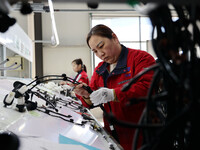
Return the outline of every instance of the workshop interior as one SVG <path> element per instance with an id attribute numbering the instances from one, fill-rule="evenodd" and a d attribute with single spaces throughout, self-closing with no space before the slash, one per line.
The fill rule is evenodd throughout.
<path id="1" fill-rule="evenodd" d="M 136 129 L 135 134 L 132 140 L 132 150 L 188 150 L 199 149 L 200 129 L 200 123 L 198 119 L 200 115 L 200 93 L 198 86 L 200 82 L 200 51 L 200 2 L 196 0 L 187 1 L 183 0 L 168 0 L 164 1 L 154 0 L 60 0 L 0 0 L 0 131 L 0 149 L 5 150 L 88 150 L 120 150 L 124 149 L 117 140 L 104 129 L 103 116 L 116 126 Z M 121 88 L 121 93 L 126 91 L 148 72 L 153 71 L 153 77 L 146 97 L 133 98 L 127 103 L 127 107 L 140 103 L 146 104 L 138 123 L 132 123 L 117 119 L 112 113 L 106 112 L 101 107 L 88 108 L 84 107 L 69 85 L 60 85 L 61 80 L 76 84 L 81 84 L 73 79 L 76 74 L 72 71 L 71 62 L 77 58 L 81 58 L 87 67 L 87 72 L 90 79 L 95 68 L 100 61 L 88 47 L 86 41 L 86 37 L 91 28 L 98 24 L 104 24 L 109 26 L 117 33 L 120 42 L 129 47 L 145 50 L 155 58 L 156 63 L 135 76 Z M 84 87 L 89 93 L 93 92 L 88 85 Z M 140 134 L 143 138 L 141 143 Z"/>

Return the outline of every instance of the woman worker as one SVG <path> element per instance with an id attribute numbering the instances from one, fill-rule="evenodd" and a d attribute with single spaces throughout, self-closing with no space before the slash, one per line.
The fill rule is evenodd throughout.
<path id="1" fill-rule="evenodd" d="M 80 59 L 76 59 L 72 61 L 72 68 L 74 72 L 77 72 L 77 74 L 74 79 L 76 81 L 86 83 L 87 85 L 89 84 L 89 80 L 88 78 L 86 66 L 84 65 L 82 59 L 78 58 Z"/>
<path id="2" fill-rule="evenodd" d="M 76 59 L 74 59 L 71 64 L 72 64 L 72 67 L 73 71 L 77 73 L 73 80 L 76 81 L 87 84 L 88 86 L 89 82 L 89 79 L 87 73 L 87 69 L 85 65 L 83 63 L 82 59 L 80 58 Z M 65 84 L 69 85 L 73 85 L 69 82 L 64 81 L 60 82 L 60 85 L 65 85 Z M 81 98 L 80 96 L 76 94 L 76 97 L 80 99 Z M 84 101 L 81 102 L 84 103 Z"/>
<path id="3" fill-rule="evenodd" d="M 95 107 L 100 104 L 104 104 L 104 109 L 107 113 L 112 112 L 117 119 L 133 123 L 138 123 L 143 110 L 145 106 L 145 103 L 140 103 L 129 106 L 126 105 L 129 100 L 134 98 L 138 98 L 146 96 L 152 79 L 153 73 L 152 71 L 145 74 L 134 84 L 131 87 L 128 91 L 124 92 L 121 91 L 122 86 L 127 83 L 136 75 L 141 71 L 155 63 L 155 61 L 153 57 L 145 51 L 132 49 L 126 47 L 119 43 L 118 37 L 116 35 L 111 29 L 104 25 L 97 25 L 91 29 L 87 37 L 87 43 L 90 49 L 102 60 L 95 69 L 90 81 L 89 87 L 93 90 L 92 94 L 89 93 L 81 87 L 86 84 L 80 84 L 75 86 L 74 92 L 79 95 L 83 97 L 83 105 L 89 108 L 92 103 Z M 111 133 L 114 130 L 116 134 L 112 136 L 114 136 L 119 142 L 122 147 L 126 150 L 132 150 L 133 139 L 135 131 L 135 128 L 128 128 L 121 126 L 115 125 L 110 127 L 109 121 L 104 118 L 104 126 L 107 131 Z"/>
<path id="4" fill-rule="evenodd" d="M 76 59 L 74 59 L 71 64 L 72 64 L 72 67 L 73 71 L 77 73 L 73 80 L 76 81 L 84 83 L 88 85 L 89 83 L 89 79 L 87 73 L 87 69 L 85 65 L 83 63 L 82 59 L 80 58 Z M 71 86 L 71 83 L 69 82 L 64 81 L 60 82 L 61 85 L 70 84 Z"/>

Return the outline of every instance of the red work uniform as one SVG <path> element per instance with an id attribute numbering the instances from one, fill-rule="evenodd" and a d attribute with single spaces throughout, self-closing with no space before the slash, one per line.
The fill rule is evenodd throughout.
<path id="1" fill-rule="evenodd" d="M 122 50 L 118 61 L 116 66 L 110 74 L 108 71 L 110 65 L 105 62 L 100 62 L 94 71 L 93 75 L 91 79 L 90 86 L 92 90 L 96 90 L 102 87 L 106 87 L 115 90 L 116 95 L 119 102 L 110 102 L 103 105 L 107 113 L 112 112 L 117 119 L 133 123 L 138 123 L 143 110 L 145 106 L 145 103 L 140 103 L 129 106 L 126 105 L 129 100 L 133 98 L 138 98 L 146 96 L 153 76 L 153 70 L 145 74 L 137 80 L 137 82 L 133 84 L 129 90 L 123 93 L 121 90 L 122 86 L 127 83 L 141 71 L 150 66 L 156 63 L 153 57 L 145 51 L 132 49 L 127 48 L 122 45 Z M 120 145 L 126 150 L 131 150 L 132 148 L 133 141 L 135 130 L 134 128 L 126 128 L 118 125 L 114 125 L 115 130 L 117 133 Z M 111 132 L 108 121 L 104 117 L 104 126 L 108 132 L 112 133 Z"/>
<path id="2" fill-rule="evenodd" d="M 77 81 L 78 79 L 78 82 L 82 82 L 87 84 L 88 86 L 89 84 L 89 79 L 87 74 L 84 70 L 80 70 L 82 71 L 79 71 L 77 75 L 75 76 L 74 80 Z M 81 99 L 81 100 L 83 104 L 83 100 L 82 100 L 81 96 L 80 96 L 76 94 L 75 94 L 78 99 Z"/>
<path id="3" fill-rule="evenodd" d="M 74 79 L 76 82 L 78 78 L 78 82 L 82 82 L 87 84 L 88 86 L 89 84 L 89 79 L 87 74 L 84 70 L 80 70 L 82 71 L 79 71 L 77 75 L 76 75 Z"/>

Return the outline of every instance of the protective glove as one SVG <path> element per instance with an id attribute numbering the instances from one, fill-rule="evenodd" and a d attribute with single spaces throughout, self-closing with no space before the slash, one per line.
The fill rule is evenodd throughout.
<path id="1" fill-rule="evenodd" d="M 112 101 L 114 101 L 115 96 L 114 95 L 114 90 L 112 89 L 105 88 L 101 88 L 97 90 L 92 92 L 92 94 L 90 94 L 90 99 L 94 106 L 96 106 L 100 104 L 105 103 Z"/>

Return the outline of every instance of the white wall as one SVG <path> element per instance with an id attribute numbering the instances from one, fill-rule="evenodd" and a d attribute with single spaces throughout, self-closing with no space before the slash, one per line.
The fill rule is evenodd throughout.
<path id="1" fill-rule="evenodd" d="M 67 75 L 68 76 L 73 77 L 77 73 L 73 72 L 71 63 L 74 59 L 78 58 L 82 58 L 83 61 L 87 68 L 87 71 L 90 75 L 91 73 L 91 69 L 90 54 L 90 50 L 85 46 L 84 48 L 83 46 L 79 47 L 64 47 L 58 46 L 60 47 L 54 48 L 44 47 L 43 52 L 44 52 L 43 57 L 43 61 L 44 74 L 59 74 L 66 73 Z"/>
<path id="2" fill-rule="evenodd" d="M 86 3 L 54 3 L 54 9 L 60 9 L 60 12 L 55 12 L 55 17 L 56 23 L 60 44 L 56 47 L 52 47 L 46 44 L 44 45 L 43 52 L 44 70 L 44 74 L 58 74 L 65 73 L 73 77 L 75 73 L 72 70 L 71 64 L 72 60 L 78 58 L 82 58 L 83 61 L 87 68 L 88 74 L 90 79 L 92 74 L 91 53 L 89 49 L 86 44 L 86 36 L 90 29 L 90 13 L 92 12 L 86 11 L 69 11 L 72 10 L 87 10 L 88 8 Z M 49 13 L 42 13 L 43 35 L 43 40 L 49 41 L 52 33 L 51 30 L 51 21 Z M 110 4 L 106 3 L 104 4 L 99 4 L 98 9 L 131 9 L 132 7 L 125 4 Z M 96 13 L 106 13 L 101 11 Z M 63 10 L 69 10 L 67 11 L 61 11 Z"/>
<path id="3" fill-rule="evenodd" d="M 56 47 L 52 47 L 52 46 L 48 44 L 44 44 L 43 51 L 43 61 L 44 75 L 51 74 L 60 74 L 65 73 L 69 76 L 73 77 L 75 74 L 72 69 L 71 63 L 74 59 L 78 58 L 82 59 L 84 64 L 86 65 L 89 77 L 91 77 L 91 66 L 90 51 L 86 44 L 86 38 L 88 31 L 89 33 L 90 26 L 89 15 L 88 13 L 76 12 L 54 12 L 56 23 L 60 44 Z M 51 29 L 51 23 L 50 14 L 48 13 L 43 13 L 42 16 L 43 38 L 44 42 L 50 40 L 52 34 Z M 68 3 L 62 4 L 58 3 L 60 4 L 54 5 L 54 9 L 59 8 L 63 8 L 67 9 L 68 8 L 72 9 L 72 8 L 77 9 L 81 8 L 85 9 L 87 8 L 85 4 L 75 4 L 77 5 L 71 4 L 71 8 Z"/>
<path id="4" fill-rule="evenodd" d="M 43 61 L 44 75 L 53 74 L 60 74 L 65 73 L 68 75 L 73 77 L 75 74 L 72 69 L 71 63 L 73 59 L 82 58 L 83 61 L 87 68 L 88 74 L 90 78 L 92 74 L 91 53 L 86 44 L 86 36 L 90 29 L 90 13 L 92 12 L 86 11 L 70 11 L 71 10 L 89 10 L 86 3 L 54 3 L 54 9 L 67 10 L 69 11 L 61 11 L 55 13 L 55 17 L 56 23 L 60 44 L 56 47 L 52 47 L 51 44 L 43 44 Z M 52 33 L 50 13 L 42 12 L 42 31 L 43 41 L 50 41 Z M 28 22 L 27 15 L 22 15 L 18 12 L 14 12 L 14 16 L 16 17 L 17 21 L 22 28 L 28 33 Z M 112 4 L 106 3 L 104 4 L 99 4 L 98 9 L 131 9 L 132 7 L 125 4 Z M 96 12 L 94 13 L 105 13 L 107 12 Z M 111 12 L 114 13 L 116 12 Z"/>
<path id="5" fill-rule="evenodd" d="M 25 32 L 27 33 L 28 31 L 28 15 L 22 15 L 20 12 L 14 11 L 11 10 L 9 15 L 11 15 L 9 16 L 15 18 L 17 22 L 24 31 Z"/>

